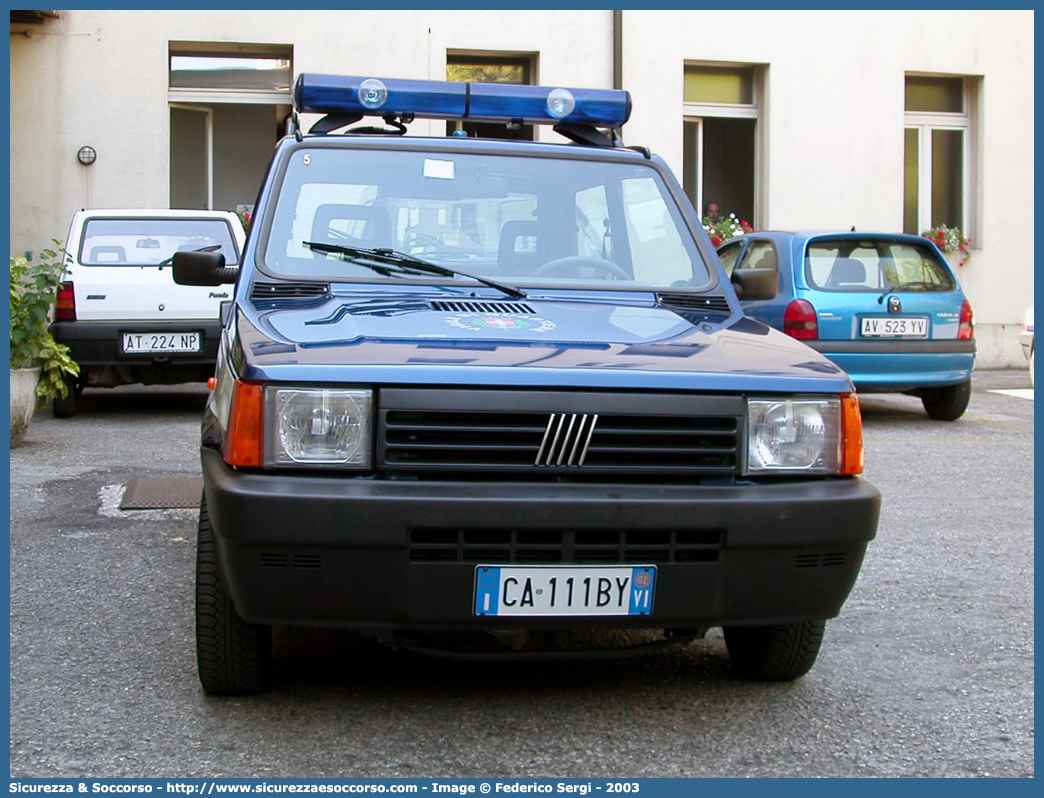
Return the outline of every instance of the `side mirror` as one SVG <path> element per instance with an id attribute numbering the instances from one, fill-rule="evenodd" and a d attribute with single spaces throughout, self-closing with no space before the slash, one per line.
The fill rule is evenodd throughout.
<path id="1" fill-rule="evenodd" d="M 767 300 L 774 299 L 777 293 L 779 279 L 778 272 L 774 269 L 760 268 L 734 270 L 731 276 L 731 281 L 736 291 L 738 298 L 742 301 Z"/>
<path id="2" fill-rule="evenodd" d="M 226 267 L 224 254 L 216 252 L 201 252 L 185 251 L 175 253 L 172 259 L 172 269 L 175 283 L 181 285 L 208 286 L 216 286 L 235 283 L 239 267 Z"/>

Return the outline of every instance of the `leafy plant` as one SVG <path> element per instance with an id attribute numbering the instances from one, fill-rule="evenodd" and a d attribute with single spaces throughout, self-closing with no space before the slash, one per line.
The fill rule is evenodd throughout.
<path id="1" fill-rule="evenodd" d="M 10 369 L 40 367 L 42 372 L 37 387 L 38 404 L 43 405 L 50 397 L 67 395 L 69 389 L 64 375 L 77 376 L 80 368 L 71 357 L 69 348 L 56 342 L 49 331 L 52 310 L 56 301 L 58 288 L 65 273 L 64 251 L 42 250 L 39 262 L 30 262 L 24 257 L 10 256 Z"/>
<path id="2" fill-rule="evenodd" d="M 738 219 L 733 213 L 726 217 L 719 218 L 716 222 L 707 217 L 702 220 L 703 226 L 711 241 L 712 245 L 716 247 L 730 239 L 748 233 L 753 232 L 753 228 L 747 221 Z"/>
<path id="3" fill-rule="evenodd" d="M 971 259 L 971 253 L 970 249 L 971 239 L 966 237 L 960 228 L 940 225 L 921 233 L 922 236 L 932 241 L 944 252 L 961 252 L 959 265 L 964 267 Z"/>

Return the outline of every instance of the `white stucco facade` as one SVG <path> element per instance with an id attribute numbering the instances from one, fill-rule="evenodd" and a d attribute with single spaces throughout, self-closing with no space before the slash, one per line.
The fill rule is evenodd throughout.
<path id="1" fill-rule="evenodd" d="M 445 80 L 447 53 L 500 53 L 533 56 L 539 84 L 612 88 L 616 67 L 635 107 L 623 134 L 626 143 L 646 145 L 680 171 L 683 157 L 683 72 L 685 63 L 749 65 L 759 69 L 756 199 L 758 228 L 902 229 L 904 177 L 904 77 L 911 73 L 970 77 L 977 82 L 968 202 L 974 259 L 958 273 L 976 311 L 981 366 L 1021 365 L 1017 332 L 1024 308 L 1033 302 L 1033 11 L 623 11 L 615 19 L 612 11 L 65 11 L 25 35 L 11 26 L 10 252 L 36 251 L 63 237 L 73 212 L 82 207 L 169 207 L 170 198 L 170 101 L 168 90 L 169 42 L 269 43 L 292 47 L 293 71 Z M 76 162 L 76 151 L 83 145 L 95 147 L 99 160 L 88 168 Z M 410 133 L 439 132 L 437 123 L 416 123 Z M 619 50 L 614 43 L 614 22 L 619 23 Z"/>

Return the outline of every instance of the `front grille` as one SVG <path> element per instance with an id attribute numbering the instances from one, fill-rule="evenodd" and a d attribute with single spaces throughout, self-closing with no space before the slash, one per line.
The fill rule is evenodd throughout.
<path id="1" fill-rule="evenodd" d="M 490 412 L 387 410 L 382 413 L 382 458 L 385 465 L 392 468 L 505 469 L 657 470 L 693 472 L 734 473 L 739 467 L 739 419 L 715 416 L 646 415 L 613 413 Z"/>
<path id="2" fill-rule="evenodd" d="M 607 529 L 585 530 L 560 529 L 452 528 L 429 527 L 409 529 L 409 559 L 416 563 L 579 564 L 620 564 L 713 563 L 717 561 L 724 535 L 721 529 Z"/>
<path id="3" fill-rule="evenodd" d="M 385 388 L 380 391 L 375 464 L 387 477 L 398 478 L 594 482 L 665 483 L 736 478 L 742 470 L 745 406 L 743 396 L 722 394 L 560 391 L 544 389 L 429 389 Z"/>

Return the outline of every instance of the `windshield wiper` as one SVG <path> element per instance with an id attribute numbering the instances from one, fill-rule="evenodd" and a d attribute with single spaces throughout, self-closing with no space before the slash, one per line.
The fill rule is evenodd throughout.
<path id="1" fill-rule="evenodd" d="M 302 243 L 312 250 L 326 253 L 345 255 L 354 262 L 372 269 L 386 276 L 394 273 L 403 274 L 432 274 L 450 277 L 462 277 L 473 280 L 498 290 L 514 298 L 524 298 L 528 295 L 520 289 L 494 281 L 484 277 L 445 267 L 395 250 L 384 248 L 373 249 L 318 242 L 306 241 Z"/>
<path id="2" fill-rule="evenodd" d="M 883 293 L 881 293 L 877 300 L 878 304 L 882 304 L 886 296 L 896 290 L 900 286 L 897 284 L 888 283 L 890 284 L 887 284 Z"/>

